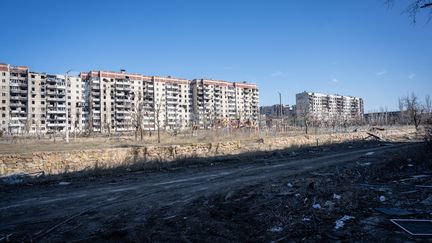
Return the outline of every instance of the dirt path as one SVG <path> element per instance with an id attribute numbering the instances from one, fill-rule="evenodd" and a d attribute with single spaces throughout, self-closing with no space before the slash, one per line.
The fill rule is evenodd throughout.
<path id="1" fill-rule="evenodd" d="M 7 235 L 12 234 L 9 239 L 28 241 L 32 239 L 38 241 L 59 241 L 90 240 L 94 238 L 110 240 L 122 239 L 128 233 L 128 229 L 135 229 L 143 226 L 150 217 L 150 212 L 159 211 L 159 219 L 169 219 L 188 206 L 190 202 L 199 198 L 217 194 L 221 194 L 230 197 L 230 192 L 265 181 L 283 176 L 298 174 L 328 166 L 345 163 L 354 162 L 369 153 L 375 156 L 389 154 L 402 148 L 420 146 L 416 143 L 404 143 L 381 146 L 352 148 L 348 147 L 337 152 L 327 151 L 318 152 L 314 157 L 303 159 L 295 156 L 279 158 L 258 158 L 250 162 L 232 164 L 226 163 L 222 165 L 182 169 L 177 171 L 152 173 L 138 172 L 132 172 L 126 175 L 115 176 L 91 182 L 85 180 L 75 181 L 68 185 L 53 184 L 26 186 L 0 192 L 1 199 L 0 204 L 0 235 Z"/>

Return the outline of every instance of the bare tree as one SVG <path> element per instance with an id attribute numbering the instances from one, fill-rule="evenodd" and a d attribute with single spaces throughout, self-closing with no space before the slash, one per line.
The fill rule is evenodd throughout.
<path id="1" fill-rule="evenodd" d="M 429 11 L 428 14 L 429 15 L 428 22 L 432 17 L 432 1 L 430 0 L 411 0 L 409 1 L 410 3 L 404 8 L 406 9 L 402 12 L 405 14 L 409 14 L 408 15 L 414 25 L 417 21 L 417 17 L 420 12 L 424 12 Z M 385 0 L 386 5 L 389 7 L 393 7 L 395 0 Z"/>
<path id="2" fill-rule="evenodd" d="M 416 129 L 417 130 L 418 130 L 424 113 L 424 107 L 419 100 L 417 96 L 413 93 L 410 95 L 408 95 L 400 100 L 400 105 L 398 106 L 402 107 L 402 113 L 404 113 L 409 120 L 409 123 L 414 125 Z"/>
<path id="3" fill-rule="evenodd" d="M 157 99 L 157 103 L 154 108 L 157 130 L 158 143 L 160 143 L 160 121 L 161 123 L 160 114 L 162 102 L 158 100 Z"/>
<path id="4" fill-rule="evenodd" d="M 137 135 L 139 132 L 140 136 L 140 141 L 144 140 L 143 139 L 143 129 L 144 113 L 143 109 L 144 107 L 144 103 L 142 99 L 141 93 L 139 93 L 138 96 L 138 100 L 132 112 L 132 116 L 131 119 L 133 128 L 134 126 L 135 132 L 135 140 L 137 140 Z"/>

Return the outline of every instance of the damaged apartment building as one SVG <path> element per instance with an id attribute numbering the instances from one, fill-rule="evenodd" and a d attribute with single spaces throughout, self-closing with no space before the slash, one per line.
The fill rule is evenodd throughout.
<path id="1" fill-rule="evenodd" d="M 214 127 L 222 121 L 232 120 L 245 121 L 257 121 L 259 114 L 259 93 L 256 85 L 243 82 L 237 83 L 207 79 L 199 79 L 189 80 L 180 78 L 152 76 L 128 73 L 124 69 L 119 72 L 107 71 L 98 71 L 82 72 L 77 76 L 55 75 L 30 71 L 28 67 L 5 64 L 0 64 L 0 131 L 14 134 L 60 133 L 66 130 L 77 133 L 90 132 L 110 133 L 132 131 L 138 126 L 148 131 L 155 131 L 159 126 L 162 130 L 207 129 Z"/>
<path id="2" fill-rule="evenodd" d="M 357 121 L 363 119 L 364 109 L 363 99 L 358 97 L 337 95 L 332 95 L 310 92 L 304 92 L 296 94 L 296 112 L 298 116 L 309 116 L 323 122 L 342 121 Z"/>

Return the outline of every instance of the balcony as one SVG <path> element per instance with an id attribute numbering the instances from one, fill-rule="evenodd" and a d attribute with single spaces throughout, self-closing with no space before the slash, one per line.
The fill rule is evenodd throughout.
<path id="1" fill-rule="evenodd" d="M 18 100 L 27 101 L 28 98 L 27 97 L 17 96 L 10 96 L 10 99 L 13 100 Z"/>

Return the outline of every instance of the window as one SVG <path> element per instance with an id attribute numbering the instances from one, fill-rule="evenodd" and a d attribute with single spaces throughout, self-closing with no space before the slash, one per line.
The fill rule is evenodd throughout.
<path id="1" fill-rule="evenodd" d="M 5 114 L 3 112 L 2 117 L 5 117 Z"/>

